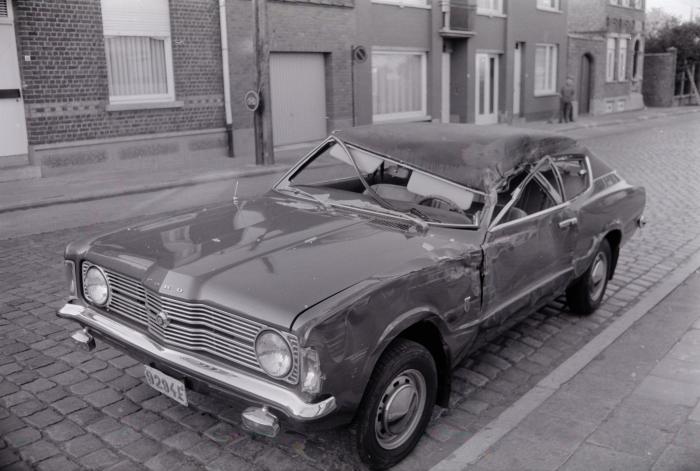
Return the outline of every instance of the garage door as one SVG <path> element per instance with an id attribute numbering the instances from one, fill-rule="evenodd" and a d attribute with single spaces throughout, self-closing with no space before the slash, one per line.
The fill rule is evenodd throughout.
<path id="1" fill-rule="evenodd" d="M 274 141 L 275 145 L 283 145 L 316 140 L 326 136 L 326 119 L 325 67 L 323 54 L 313 53 L 271 53 L 270 59 L 272 114 Z"/>

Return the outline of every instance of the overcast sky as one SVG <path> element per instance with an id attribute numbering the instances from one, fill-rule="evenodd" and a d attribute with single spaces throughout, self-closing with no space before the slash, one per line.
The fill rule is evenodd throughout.
<path id="1" fill-rule="evenodd" d="M 694 18 L 700 18 L 700 0 L 647 0 L 647 10 L 658 7 L 675 16 L 679 17 L 683 20 L 689 20 L 692 7 Z"/>

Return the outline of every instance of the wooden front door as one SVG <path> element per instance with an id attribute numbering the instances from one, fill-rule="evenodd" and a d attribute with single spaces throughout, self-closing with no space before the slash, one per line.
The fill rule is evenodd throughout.
<path id="1" fill-rule="evenodd" d="M 579 80 L 579 107 L 578 114 L 582 115 L 590 113 L 590 103 L 592 83 L 592 74 L 593 70 L 591 56 L 587 54 L 584 54 L 581 59 L 581 64 Z"/>

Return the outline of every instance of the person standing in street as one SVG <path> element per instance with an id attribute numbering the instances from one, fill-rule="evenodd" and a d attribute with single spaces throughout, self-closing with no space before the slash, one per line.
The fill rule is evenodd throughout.
<path id="1" fill-rule="evenodd" d="M 575 91 L 573 83 L 573 78 L 567 77 L 565 84 L 561 87 L 560 94 L 560 108 L 559 123 L 565 122 L 573 122 L 573 100 L 575 95 Z"/>

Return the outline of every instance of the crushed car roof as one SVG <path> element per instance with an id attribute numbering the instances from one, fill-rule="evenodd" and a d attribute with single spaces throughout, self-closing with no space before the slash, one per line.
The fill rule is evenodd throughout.
<path id="1" fill-rule="evenodd" d="M 510 171 L 525 163 L 532 163 L 545 156 L 571 152 L 578 146 L 574 139 L 554 133 L 534 131 L 501 126 L 480 126 L 463 124 L 408 123 L 404 124 L 384 124 L 360 126 L 332 133 L 344 142 L 385 156 L 476 190 L 488 191 Z"/>

